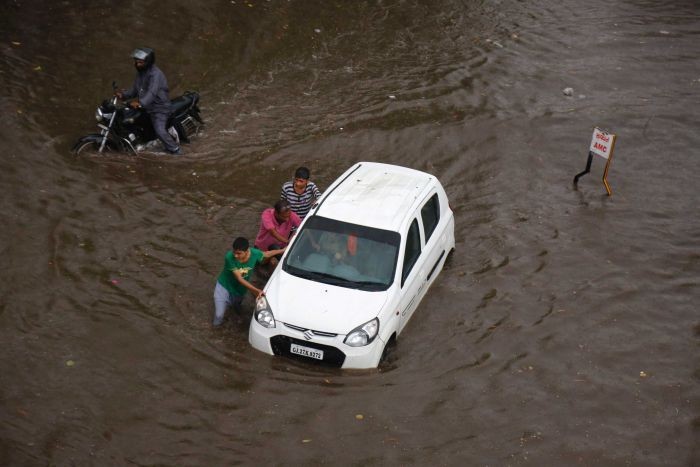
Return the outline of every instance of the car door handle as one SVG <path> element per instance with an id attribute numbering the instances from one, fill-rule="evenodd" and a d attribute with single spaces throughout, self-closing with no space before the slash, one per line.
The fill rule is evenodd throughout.
<path id="1" fill-rule="evenodd" d="M 442 259 L 445 254 L 445 250 L 443 250 L 443 251 L 432 268 L 430 272 L 427 277 L 426 282 L 429 281 L 436 269 Z"/>

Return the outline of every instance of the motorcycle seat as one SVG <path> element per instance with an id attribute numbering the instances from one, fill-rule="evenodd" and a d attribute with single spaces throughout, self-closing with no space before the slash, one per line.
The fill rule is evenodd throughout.
<path id="1" fill-rule="evenodd" d="M 175 116 L 186 111 L 198 103 L 199 96 L 196 92 L 188 91 L 183 95 L 172 100 L 171 99 L 172 112 Z"/>

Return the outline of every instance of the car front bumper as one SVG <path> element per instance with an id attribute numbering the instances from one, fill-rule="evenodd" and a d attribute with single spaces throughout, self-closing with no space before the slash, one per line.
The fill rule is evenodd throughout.
<path id="1" fill-rule="evenodd" d="M 297 358 L 310 363 L 320 363 L 345 369 L 359 369 L 376 368 L 383 352 L 385 344 L 379 336 L 371 343 L 362 347 L 351 347 L 343 343 L 345 338 L 344 334 L 313 333 L 306 330 L 277 321 L 275 328 L 267 328 L 261 325 L 253 318 L 250 325 L 249 334 L 249 341 L 252 347 L 268 354 Z M 292 346 L 303 351 L 308 348 L 308 353 L 318 354 L 318 351 L 323 352 L 323 359 L 300 355 L 292 353 Z"/>

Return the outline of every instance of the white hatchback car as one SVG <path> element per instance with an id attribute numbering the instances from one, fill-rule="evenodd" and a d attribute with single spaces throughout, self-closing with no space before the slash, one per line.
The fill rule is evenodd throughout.
<path id="1" fill-rule="evenodd" d="M 445 191 L 436 177 L 424 172 L 393 165 L 362 162 L 351 167 L 332 184 L 307 216 L 265 288 L 265 295 L 257 301 L 249 332 L 249 341 L 253 347 L 269 354 L 291 356 L 345 368 L 372 368 L 377 366 L 387 345 L 400 334 L 426 292 L 441 270 L 449 253 L 455 248 L 454 219 Z"/>

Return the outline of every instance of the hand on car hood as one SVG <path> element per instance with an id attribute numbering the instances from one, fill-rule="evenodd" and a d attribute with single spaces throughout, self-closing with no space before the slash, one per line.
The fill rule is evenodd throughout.
<path id="1" fill-rule="evenodd" d="M 265 292 L 276 321 L 315 330 L 339 334 L 347 334 L 358 326 L 377 316 L 387 300 L 387 291 L 365 291 L 322 283 L 293 276 L 282 270 L 278 270 L 271 279 Z"/>

